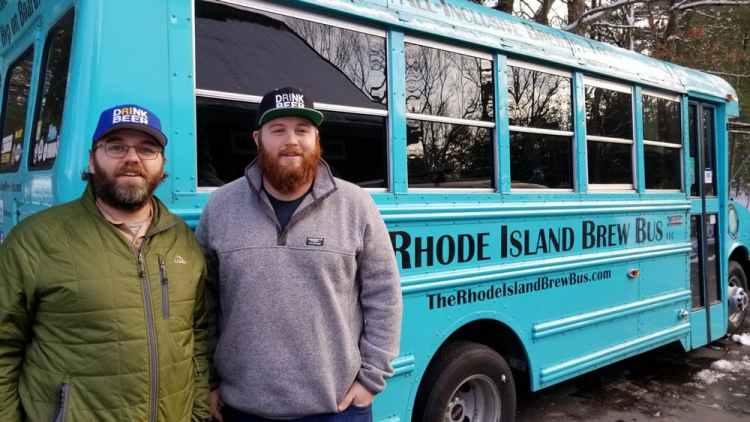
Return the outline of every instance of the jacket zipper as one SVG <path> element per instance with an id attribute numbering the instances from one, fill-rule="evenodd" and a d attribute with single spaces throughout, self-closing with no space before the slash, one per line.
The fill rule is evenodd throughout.
<path id="1" fill-rule="evenodd" d="M 147 322 L 147 340 L 149 349 L 150 383 L 150 395 L 149 399 L 150 405 L 149 422 L 155 422 L 157 413 L 158 375 L 158 359 L 155 333 L 154 320 L 150 290 L 150 284 L 145 266 L 143 254 L 143 248 L 149 238 L 144 238 L 142 243 L 138 250 L 138 265 L 140 282 L 143 293 L 143 298 Z"/>
<path id="2" fill-rule="evenodd" d="M 54 418 L 52 422 L 63 422 L 65 421 L 68 410 L 69 396 L 70 384 L 64 383 L 61 387 L 59 395 L 59 402 L 58 409 Z"/>
<path id="3" fill-rule="evenodd" d="M 169 282 L 164 258 L 160 254 L 158 257 L 159 265 L 161 286 L 162 300 L 162 307 L 163 319 L 169 319 L 170 310 L 169 305 Z"/>

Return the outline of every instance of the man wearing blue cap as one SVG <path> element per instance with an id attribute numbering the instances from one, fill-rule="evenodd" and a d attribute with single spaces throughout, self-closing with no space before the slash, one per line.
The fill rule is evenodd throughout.
<path id="1" fill-rule="evenodd" d="M 164 178 L 164 150 L 167 140 L 157 116 L 141 106 L 129 104 L 106 109 L 100 116 L 89 155 L 89 169 L 83 174 L 89 185 L 80 199 L 37 213 L 17 225 L 0 248 L 0 420 L 5 422 L 70 421 L 134 421 L 165 422 L 209 420 L 204 293 L 205 261 L 190 229 L 152 194 Z"/>

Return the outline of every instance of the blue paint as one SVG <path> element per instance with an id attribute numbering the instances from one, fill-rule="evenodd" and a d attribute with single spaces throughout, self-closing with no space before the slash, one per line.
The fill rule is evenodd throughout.
<path id="1" fill-rule="evenodd" d="M 401 354 L 394 362 L 396 374 L 375 405 L 375 417 L 380 420 L 411 420 L 420 383 L 437 350 L 466 325 L 481 324 L 487 334 L 506 333 L 502 341 L 520 345 L 515 361 L 524 362 L 531 387 L 536 390 L 672 341 L 679 341 L 688 349 L 706 344 L 706 310 L 692 311 L 687 319 L 678 318 L 679 310 L 690 309 L 690 216 L 701 211 L 700 201 L 689 197 L 688 101 L 700 101 L 716 109 L 717 197 L 706 199 L 706 212 L 719 214 L 721 280 L 725 280 L 729 254 L 750 244 L 750 212 L 739 206 L 740 233 L 730 240 L 727 230 L 727 151 L 726 120 L 739 112 L 734 89 L 719 77 L 660 61 L 462 1 L 414 0 L 375 1 L 309 0 L 275 4 L 385 31 L 388 84 L 388 188 L 372 194 L 396 242 L 396 258 L 401 266 L 405 308 Z M 169 141 L 166 151 L 169 177 L 156 194 L 194 228 L 210 192 L 197 188 L 194 23 L 192 2 L 179 0 L 111 2 L 42 1 L 0 53 L 0 73 L 4 78 L 12 61 L 33 43 L 35 50 L 33 81 L 38 80 L 46 31 L 73 6 L 75 10 L 75 29 L 59 156 L 50 170 L 31 171 L 27 165 L 37 86 L 32 82 L 21 169 L 15 173 L 0 173 L 0 199 L 3 204 L 0 239 L 20 220 L 41 209 L 78 197 L 85 186 L 79 175 L 87 167 L 90 142 L 100 110 L 121 103 L 140 103 L 160 116 Z M 494 191 L 415 191 L 408 188 L 408 173 L 404 44 L 411 36 L 488 54 L 493 58 L 495 126 L 493 132 Z M 570 73 L 573 96 L 573 190 L 514 192 L 511 187 L 507 78 L 504 68 L 510 58 Z M 592 193 L 588 184 L 584 75 L 617 81 L 633 87 L 635 189 Z M 681 97 L 683 191 L 679 192 L 645 190 L 641 94 L 642 90 L 660 91 Z M 710 311 L 712 339 L 726 331 L 726 286 L 722 283 L 722 299 Z M 0 9 L 0 24 L 12 20 L 16 7 Z"/>

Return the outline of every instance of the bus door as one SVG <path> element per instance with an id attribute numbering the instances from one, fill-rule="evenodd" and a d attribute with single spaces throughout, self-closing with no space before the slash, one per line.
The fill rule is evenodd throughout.
<path id="1" fill-rule="evenodd" d="M 691 205 L 690 218 L 692 251 L 690 257 L 690 274 L 692 298 L 691 327 L 692 333 L 692 347 L 701 346 L 723 335 L 723 330 L 718 329 L 722 320 L 720 273 L 719 224 L 719 203 L 717 193 L 716 127 L 715 108 L 708 104 L 697 102 L 690 102 L 688 106 L 689 122 L 689 162 L 687 166 L 690 177 L 688 179 Z"/>

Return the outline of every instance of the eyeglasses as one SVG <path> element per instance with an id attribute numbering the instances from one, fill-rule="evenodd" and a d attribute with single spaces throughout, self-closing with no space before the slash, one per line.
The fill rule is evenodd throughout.
<path id="1" fill-rule="evenodd" d="M 104 148 L 104 151 L 107 156 L 114 159 L 121 159 L 127 156 L 131 148 L 134 149 L 138 157 L 144 160 L 149 160 L 156 159 L 162 152 L 162 148 L 156 145 L 150 144 L 147 143 L 135 146 L 131 146 L 123 143 L 113 142 L 105 142 L 98 145 Z"/>

